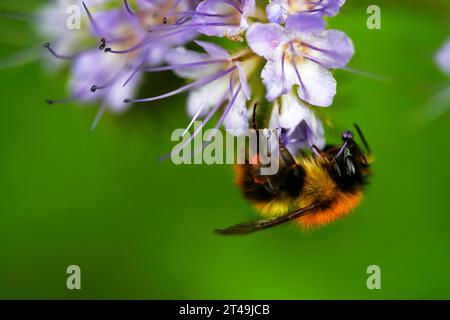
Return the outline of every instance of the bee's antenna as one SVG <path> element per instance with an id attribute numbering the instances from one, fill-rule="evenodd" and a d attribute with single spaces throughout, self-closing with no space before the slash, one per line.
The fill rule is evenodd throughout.
<path id="1" fill-rule="evenodd" d="M 258 127 L 257 124 L 257 116 L 256 111 L 259 106 L 259 103 L 257 102 L 256 101 L 253 107 L 252 123 L 252 127 L 254 130 L 258 130 L 257 127 Z"/>
<path id="2" fill-rule="evenodd" d="M 343 153 L 344 151 L 347 147 L 349 143 L 349 140 L 345 140 L 345 141 L 341 148 L 334 158 L 334 160 L 338 159 Z"/>
<path id="3" fill-rule="evenodd" d="M 256 147 L 258 158 L 260 154 L 260 147 L 259 149 L 260 140 L 258 128 L 257 121 L 257 116 L 256 112 L 259 105 L 258 101 L 257 103 L 256 101 L 253 107 L 252 122 L 252 129 L 256 131 L 256 141 L 257 145 Z"/>
<path id="4" fill-rule="evenodd" d="M 357 131 L 358 134 L 364 146 L 365 147 L 368 154 L 371 154 L 371 149 L 368 144 L 367 141 L 364 136 L 359 126 L 355 123 L 354 126 Z"/>

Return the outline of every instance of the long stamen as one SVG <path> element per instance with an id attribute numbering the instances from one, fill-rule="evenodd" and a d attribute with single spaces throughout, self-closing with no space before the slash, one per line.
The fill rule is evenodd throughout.
<path id="1" fill-rule="evenodd" d="M 221 106 L 221 102 L 218 102 L 209 112 L 203 120 L 200 126 L 194 131 L 193 135 L 190 136 L 189 139 L 178 148 L 170 153 L 160 158 L 160 161 L 164 161 L 168 159 L 172 154 L 181 150 L 185 148 L 203 129 L 210 120 L 214 114 L 218 111 Z M 220 99 L 217 101 L 221 101 L 224 99 Z"/>
<path id="2" fill-rule="evenodd" d="M 174 16 L 176 15 L 180 15 L 180 16 L 173 25 L 179 26 L 182 25 L 187 22 L 193 17 L 198 16 L 208 17 L 215 18 L 226 18 L 232 16 L 232 14 L 216 14 L 203 12 L 193 11 L 187 11 L 183 12 L 171 14 Z M 163 23 L 166 24 L 167 22 Z"/>
<path id="3" fill-rule="evenodd" d="M 204 12 L 200 12 L 192 10 L 190 10 L 186 11 L 173 13 L 169 16 L 196 16 L 215 17 L 224 18 L 230 16 L 230 14 L 217 14 Z"/>
<path id="4" fill-rule="evenodd" d="M 182 134 L 183 138 L 185 136 L 192 126 L 199 116 L 201 112 L 202 112 L 205 107 L 205 103 L 203 102 L 201 106 L 194 116 L 189 124 L 185 130 Z"/>
<path id="5" fill-rule="evenodd" d="M 308 13 L 314 13 L 322 11 L 326 8 L 324 7 L 319 7 L 319 8 L 308 10 L 307 10 L 301 12 Z"/>
<path id="6" fill-rule="evenodd" d="M 233 7 L 241 14 L 243 13 L 243 12 L 239 4 L 238 4 L 232 0 L 222 0 L 226 3 Z"/>
<path id="7" fill-rule="evenodd" d="M 182 29 L 169 33 L 162 35 L 161 35 L 154 37 L 146 37 L 140 41 L 135 45 L 127 49 L 123 50 L 114 50 L 110 48 L 105 48 L 105 52 L 116 54 L 127 54 L 140 49 L 148 45 L 152 42 L 156 40 L 160 40 L 165 38 L 168 37 L 182 33 L 188 30 L 187 28 L 182 28 Z"/>
<path id="8" fill-rule="evenodd" d="M 215 130 L 211 131 L 212 133 L 206 137 L 205 141 L 211 141 L 213 133 L 213 132 L 217 132 L 219 128 L 224 122 L 227 116 L 231 110 L 242 88 L 241 84 L 229 101 L 228 105 L 227 106 L 221 116 L 219 120 L 214 127 Z M 203 148 L 210 143 L 206 142 L 202 145 Z M 198 151 L 199 150 L 195 151 L 194 155 L 198 152 Z"/>
<path id="9" fill-rule="evenodd" d="M 285 62 L 286 54 L 283 50 L 282 58 L 281 56 L 282 68 L 282 82 L 284 88 L 285 82 Z"/>
<path id="10" fill-rule="evenodd" d="M 82 4 L 85 10 L 92 25 L 94 29 L 97 33 L 102 33 L 102 30 L 98 24 L 93 17 L 90 11 L 86 5 L 84 1 L 82 1 Z"/>
<path id="11" fill-rule="evenodd" d="M 319 51 L 323 52 L 327 52 L 327 50 L 323 49 L 320 48 L 315 46 L 302 41 L 302 45 L 308 48 Z"/>
<path id="12" fill-rule="evenodd" d="M 308 1 L 309 4 L 316 5 L 320 4 L 324 1 L 322 0 L 318 0 L 320 1 Z"/>
<path id="13" fill-rule="evenodd" d="M 229 83 L 229 98 L 231 99 L 233 95 L 233 78 L 234 77 L 230 76 Z"/>
<path id="14" fill-rule="evenodd" d="M 227 23 L 217 22 L 213 22 L 211 23 L 192 23 L 188 25 L 167 25 L 155 26 L 148 30 L 148 32 L 164 31 L 169 30 L 177 29 L 182 27 L 187 29 L 190 28 L 195 29 L 193 28 L 204 27 L 219 27 L 234 26 L 234 25 Z"/>
<path id="15" fill-rule="evenodd" d="M 291 50 L 292 56 L 291 62 L 295 71 L 297 77 L 301 86 L 305 93 L 305 97 L 309 96 L 308 95 L 306 89 L 306 88 L 304 85 L 297 66 L 296 61 L 297 54 L 296 53 L 295 48 L 292 42 L 290 42 L 289 45 Z"/>
<path id="16" fill-rule="evenodd" d="M 225 63 L 229 61 L 225 59 L 216 59 L 214 60 L 209 60 L 205 61 L 195 62 L 184 64 L 176 64 L 168 66 L 156 67 L 151 67 L 145 68 L 142 70 L 149 72 L 157 72 L 174 70 L 185 69 L 193 68 L 206 65 L 215 64 Z"/>
<path id="17" fill-rule="evenodd" d="M 32 48 L 27 48 L 24 50 L 16 53 L 10 56 L 0 58 L 0 69 L 4 69 L 9 68 L 16 67 L 39 59 L 39 51 L 42 49 L 35 47 L 30 47 Z"/>
<path id="18" fill-rule="evenodd" d="M 126 63 L 122 63 L 122 64 L 118 66 L 116 71 L 107 79 L 103 85 L 92 85 L 90 89 L 91 92 L 94 93 L 98 90 L 106 89 L 111 87 L 112 86 L 123 76 L 126 71 L 124 70 L 125 64 Z"/>
<path id="19" fill-rule="evenodd" d="M 192 17 L 188 16 L 182 16 L 178 18 L 174 24 L 178 26 L 184 25 L 186 23 L 192 19 Z"/>
<path id="20" fill-rule="evenodd" d="M 217 123 L 215 127 L 215 129 L 217 129 L 222 125 L 224 121 L 234 104 L 242 88 L 242 86 L 240 85 L 233 96 L 232 97 L 228 105 L 225 109 L 221 117 Z"/>
<path id="21" fill-rule="evenodd" d="M 46 43 L 42 46 L 45 48 L 56 58 L 59 59 L 68 60 L 72 60 L 76 58 L 80 53 L 75 54 L 71 55 L 65 55 L 56 53 L 51 47 L 50 43 Z"/>
<path id="22" fill-rule="evenodd" d="M 128 2 L 128 0 L 124 0 L 124 5 L 128 13 L 133 16 L 136 16 L 136 14 L 131 8 Z"/>
<path id="23" fill-rule="evenodd" d="M 140 65 L 134 69 L 130 76 L 127 79 L 124 83 L 123 86 L 124 87 L 132 80 L 139 71 L 141 71 L 143 64 Z"/>
<path id="24" fill-rule="evenodd" d="M 219 79 L 237 69 L 235 66 L 230 68 L 199 80 L 191 83 L 171 92 L 158 96 L 149 98 L 132 100 L 134 99 L 125 99 L 124 102 L 125 103 L 150 102 L 167 98 L 184 92 L 207 84 L 214 81 Z"/>
<path id="25" fill-rule="evenodd" d="M 220 107 L 219 103 L 215 108 L 211 109 L 211 110 L 205 118 L 202 123 L 197 129 L 191 137 L 176 150 L 173 152 L 177 152 L 187 146 L 201 131 Z M 221 117 L 214 127 L 215 131 L 222 125 L 226 117 L 230 111 L 234 104 L 239 94 L 242 87 L 240 85 L 230 100 Z M 212 137 L 212 133 L 206 137 L 205 141 L 210 141 Z M 200 150 L 194 150 L 193 155 L 195 156 Z M 167 156 L 162 159 L 162 160 L 166 160 Z M 206 143 L 201 146 L 204 148 Z M 170 156 L 172 154 L 172 153 L 168 155 Z"/>
<path id="26" fill-rule="evenodd" d="M 107 103 L 105 102 L 103 102 L 100 107 L 93 122 L 91 126 L 91 131 L 94 131 L 98 125 L 105 112 L 107 108 Z"/>
<path id="27" fill-rule="evenodd" d="M 381 82 L 387 82 L 391 80 L 390 78 L 382 75 L 377 74 L 367 71 L 350 67 L 343 67 L 339 69 L 358 75 L 363 76 L 367 78 Z"/>
<path id="28" fill-rule="evenodd" d="M 80 98 L 82 91 L 83 90 L 79 90 L 79 91 L 75 93 L 67 98 L 63 99 L 59 99 L 55 100 L 49 99 L 46 100 L 47 104 L 51 105 L 58 104 L 64 104 L 76 101 Z"/>
<path id="29" fill-rule="evenodd" d="M 166 16 L 163 18 L 164 24 L 166 24 L 168 20 L 168 16 L 172 15 L 172 14 L 176 9 L 176 8 L 179 4 L 182 1 L 180 0 L 176 0 L 176 1 Z"/>
<path id="30" fill-rule="evenodd" d="M 105 89 L 110 87 L 114 84 L 118 77 L 118 74 L 117 74 L 114 76 L 103 84 L 104 85 L 95 85 L 95 84 L 91 86 L 90 90 L 93 94 L 94 93 L 98 90 L 100 90 Z"/>
<path id="31" fill-rule="evenodd" d="M 130 76 L 126 81 L 123 86 L 126 86 L 134 77 L 139 71 L 144 71 L 152 73 L 154 72 L 158 72 L 176 70 L 184 69 L 193 68 L 205 65 L 216 64 L 218 64 L 228 62 L 228 60 L 222 59 L 218 59 L 216 60 L 212 60 L 206 61 L 196 62 L 185 64 L 176 64 L 168 66 L 156 67 L 151 67 L 143 68 L 143 64 L 134 70 Z"/>

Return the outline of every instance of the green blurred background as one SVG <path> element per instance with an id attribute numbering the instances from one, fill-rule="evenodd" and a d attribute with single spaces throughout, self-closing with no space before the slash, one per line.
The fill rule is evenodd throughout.
<path id="1" fill-rule="evenodd" d="M 149 107 L 137 106 L 124 116 L 106 115 L 94 133 L 89 130 L 98 108 L 69 105 L 48 106 L 44 99 L 65 96 L 65 77 L 54 75 L 38 62 L 1 71 L 0 147 L 0 298 L 123 299 L 380 299 L 450 298 L 450 216 L 448 200 L 450 171 L 449 130 L 450 114 L 445 114 L 431 123 L 423 123 L 420 117 L 430 98 L 450 81 L 433 63 L 434 53 L 450 35 L 450 1 L 372 1 L 348 0 L 341 14 L 330 20 L 330 27 L 344 30 L 354 41 L 358 53 L 349 66 L 375 73 L 387 79 L 379 81 L 342 71 L 336 71 L 339 87 L 334 106 L 324 113 L 332 119 L 334 126 L 329 132 L 331 141 L 336 141 L 338 132 L 358 122 L 364 130 L 376 156 L 373 178 L 364 202 L 351 216 L 322 229 L 303 234 L 290 225 L 249 236 L 232 238 L 215 236 L 212 229 L 258 217 L 237 191 L 231 166 L 179 166 L 158 162 L 158 157 L 171 150 L 170 135 L 173 129 L 184 127 L 188 122 L 184 104 L 185 96 L 175 97 Z M 42 40 L 34 36 L 30 24 L 0 18 L 0 56 L 5 57 L 28 46 L 41 45 Z M 164 91 L 182 81 L 166 74 L 150 78 L 143 91 Z M 66 267 L 72 264 L 80 265 L 82 272 L 82 291 L 66 290 Z M 379 264 L 382 272 L 382 290 L 369 291 L 366 286 L 366 267 Z M 369 4 L 378 4 L 382 10 L 382 30 L 368 30 L 366 9 Z M 40 2 L 1 0 L 0 9 L 27 12 L 38 6 Z"/>

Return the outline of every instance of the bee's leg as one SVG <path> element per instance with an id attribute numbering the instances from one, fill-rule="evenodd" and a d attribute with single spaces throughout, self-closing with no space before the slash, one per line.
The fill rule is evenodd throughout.
<path id="1" fill-rule="evenodd" d="M 290 152 L 282 142 L 281 133 L 280 133 L 278 139 L 279 137 L 279 148 L 280 158 L 284 161 L 285 165 L 289 167 L 296 164 L 296 160 L 295 159 Z"/>
<path id="2" fill-rule="evenodd" d="M 316 145 L 312 145 L 312 147 L 311 148 L 314 154 L 319 157 L 322 157 L 322 152 Z"/>
<path id="3" fill-rule="evenodd" d="M 258 101 L 257 103 L 256 101 L 253 107 L 252 122 L 252 129 L 255 130 L 256 134 L 256 154 L 259 155 L 260 153 L 259 144 L 260 142 L 259 131 L 257 123 L 257 116 L 256 112 L 259 105 Z"/>
<path id="4" fill-rule="evenodd" d="M 256 131 L 258 131 L 257 120 L 257 118 L 256 111 L 259 105 L 259 104 L 260 103 L 256 102 L 253 107 L 252 122 L 252 128 Z"/>

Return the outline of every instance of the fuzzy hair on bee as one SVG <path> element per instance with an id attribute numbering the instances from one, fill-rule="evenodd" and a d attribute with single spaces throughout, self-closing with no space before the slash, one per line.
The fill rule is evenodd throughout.
<path id="1" fill-rule="evenodd" d="M 311 155 L 294 158 L 285 146 L 280 144 L 279 151 L 280 167 L 278 173 L 272 176 L 263 176 L 259 174 L 260 164 L 243 164 L 235 166 L 237 184 L 243 194 L 261 214 L 265 218 L 262 220 L 240 224 L 221 230 L 216 230 L 217 234 L 226 235 L 246 234 L 270 228 L 293 220 L 303 229 L 311 229 L 321 227 L 337 220 L 347 215 L 357 207 L 362 200 L 365 188 L 371 175 L 370 165 L 372 161 L 371 151 L 359 127 L 354 125 L 365 148 L 366 155 L 361 149 L 357 143 L 352 132 L 346 130 L 342 135 L 342 145 L 328 146 L 323 151 L 313 146 Z"/>

